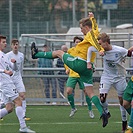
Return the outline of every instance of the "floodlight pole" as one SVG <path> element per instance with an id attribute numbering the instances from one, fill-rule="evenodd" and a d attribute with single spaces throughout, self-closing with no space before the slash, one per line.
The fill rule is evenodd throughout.
<path id="1" fill-rule="evenodd" d="M 110 27 L 110 9 L 107 9 L 107 26 Z"/>
<path id="2" fill-rule="evenodd" d="M 12 0 L 9 0 L 9 44 L 10 44 L 12 37 Z"/>
<path id="3" fill-rule="evenodd" d="M 75 6 L 75 0 L 73 0 L 72 6 L 73 5 L 72 7 L 73 11 L 73 27 L 75 27 L 76 19 Z"/>
<path id="4" fill-rule="evenodd" d="M 85 17 L 89 16 L 88 15 L 88 1 L 86 0 L 84 0 L 85 13 Z"/>

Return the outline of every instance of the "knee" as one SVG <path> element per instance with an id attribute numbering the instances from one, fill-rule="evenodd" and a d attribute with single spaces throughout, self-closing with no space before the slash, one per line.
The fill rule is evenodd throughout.
<path id="1" fill-rule="evenodd" d="M 131 105 L 127 102 L 123 102 L 123 107 L 126 109 L 130 108 Z"/>
<path id="2" fill-rule="evenodd" d="M 19 94 L 20 98 L 22 99 L 20 100 L 25 100 L 25 93 L 23 92 Z"/>
<path id="3" fill-rule="evenodd" d="M 62 58 L 62 56 L 64 52 L 61 50 L 57 50 L 56 53 L 58 57 Z"/>
<path id="4" fill-rule="evenodd" d="M 102 93 L 100 95 L 100 99 L 101 103 L 104 103 L 106 100 L 106 94 Z"/>
<path id="5" fill-rule="evenodd" d="M 73 90 L 72 88 L 67 88 L 66 93 L 67 91 L 67 95 L 68 95 L 72 94 Z"/>
<path id="6" fill-rule="evenodd" d="M 20 97 L 21 96 L 17 97 L 14 101 L 15 106 L 17 107 L 18 106 L 22 106 L 22 101 Z"/>
<path id="7" fill-rule="evenodd" d="M 13 110 L 13 104 L 12 103 L 8 103 L 7 105 L 6 103 L 6 110 L 9 112 L 7 113 L 11 113 Z"/>
<path id="8" fill-rule="evenodd" d="M 123 105 L 123 98 L 121 97 L 117 97 L 119 98 L 119 102 L 122 107 Z"/>

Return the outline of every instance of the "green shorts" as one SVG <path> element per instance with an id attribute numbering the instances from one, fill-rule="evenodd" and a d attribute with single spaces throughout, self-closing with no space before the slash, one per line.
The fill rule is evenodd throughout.
<path id="1" fill-rule="evenodd" d="M 74 57 L 67 53 L 66 52 L 63 56 L 63 62 L 70 68 L 74 71 L 78 73 L 79 74 L 82 81 L 83 82 L 89 84 L 93 84 L 93 77 L 92 79 L 93 74 L 93 70 L 91 69 L 87 69 L 87 62 L 84 60 L 77 58 L 79 57 Z"/>
<path id="2" fill-rule="evenodd" d="M 71 88 L 75 89 L 76 84 L 78 83 L 79 84 L 79 88 L 82 90 L 85 88 L 83 83 L 80 77 L 69 77 L 66 84 L 67 87 L 71 87 Z"/>
<path id="3" fill-rule="evenodd" d="M 124 92 L 123 99 L 129 102 L 133 101 L 132 100 L 133 95 L 132 97 L 133 94 L 133 81 L 130 79 L 126 88 Z"/>

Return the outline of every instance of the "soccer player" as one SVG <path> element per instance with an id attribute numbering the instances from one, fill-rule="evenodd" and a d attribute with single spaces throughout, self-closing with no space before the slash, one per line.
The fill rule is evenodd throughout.
<path id="1" fill-rule="evenodd" d="M 68 78 L 66 86 L 67 86 L 67 97 L 69 102 L 71 106 L 71 111 L 69 117 L 75 116 L 74 115 L 77 111 L 76 107 L 75 109 L 74 98 L 74 94 L 73 94 L 75 87 L 77 83 L 79 84 L 79 88 L 84 91 L 85 94 L 84 87 L 85 89 L 83 82 L 82 82 L 80 77 L 79 74 L 74 71 L 68 67 L 66 67 L 66 72 L 69 76 L 69 78 Z M 88 106 L 88 110 L 90 111 L 88 111 L 90 118 L 94 118 L 94 114 L 92 110 L 92 105 L 91 100 L 87 95 L 86 93 L 85 95 L 86 101 Z M 70 54 L 73 55 L 73 51 L 75 46 L 79 43 L 83 41 L 83 38 L 81 37 L 75 36 L 73 40 L 74 44 L 75 45 L 66 52 Z"/>
<path id="2" fill-rule="evenodd" d="M 122 120 L 122 129 L 123 133 L 126 129 L 127 125 L 127 118 L 126 111 L 122 105 L 123 105 L 123 99 L 122 97 L 127 84 L 126 81 L 126 71 L 123 65 L 124 60 L 125 62 L 125 57 L 127 56 L 131 56 L 130 54 L 131 52 L 124 48 L 119 46 L 113 45 L 110 44 L 110 40 L 109 36 L 105 33 L 101 33 L 98 38 L 98 41 L 99 43 L 104 49 L 105 50 L 103 58 L 103 71 L 100 82 L 100 90 L 99 88 L 100 93 L 100 97 L 101 103 L 105 111 L 109 114 L 108 116 L 110 116 L 110 114 L 108 108 L 108 104 L 106 100 L 107 98 L 108 93 L 112 85 L 115 89 L 116 89 L 120 104 L 120 108 Z M 88 50 L 87 60 L 88 68 L 91 69 L 90 56 L 91 58 L 91 51 L 97 51 L 92 45 Z"/>
<path id="3" fill-rule="evenodd" d="M 26 99 L 25 101 L 26 93 L 25 86 L 24 86 L 22 78 L 23 71 L 24 55 L 24 54 L 19 51 L 19 43 L 18 39 L 12 39 L 11 43 L 11 47 L 12 51 L 11 51 L 6 54 L 9 59 L 9 60 L 14 59 L 16 60 L 18 69 L 17 71 L 13 71 L 13 76 L 11 76 L 13 82 L 16 87 L 17 90 L 22 101 L 23 115 L 23 116 L 25 119 L 26 120 L 30 120 L 30 118 L 26 117 Z"/>
<path id="4" fill-rule="evenodd" d="M 21 132 L 30 133 L 35 133 L 35 131 L 31 130 L 26 126 L 25 119 L 24 120 L 23 116 L 22 101 L 21 100 L 14 84 L 11 78 L 11 77 L 13 74 L 12 69 L 15 70 L 17 70 L 17 63 L 15 59 L 13 59 L 10 61 L 7 57 L 4 52 L 3 52 L 6 47 L 7 43 L 6 42 L 6 37 L 2 35 L 0 35 L 0 76 L 1 86 L 0 88 L 3 96 L 3 100 L 5 104 L 5 108 L 0 109 L 0 119 L 2 118 L 13 111 L 13 106 L 12 101 L 15 105 L 15 110 L 17 117 L 19 121 L 20 127 L 19 131 Z"/>
<path id="5" fill-rule="evenodd" d="M 124 106 L 128 113 L 129 115 L 130 113 L 130 117 L 127 129 L 126 129 L 125 133 L 132 133 L 133 123 L 133 76 L 132 76 L 128 83 L 128 84 L 124 92 L 123 99 L 123 106 Z M 128 49 L 130 50 L 128 51 L 132 52 L 133 51 L 133 47 L 132 47 Z"/>
<path id="6" fill-rule="evenodd" d="M 98 43 L 97 38 L 98 33 L 99 35 L 98 27 L 95 19 L 93 13 L 89 13 L 89 18 L 84 18 L 80 24 L 81 31 L 82 31 L 85 36 L 84 35 L 84 39 L 82 42 L 78 43 L 74 49 L 74 56 L 69 55 L 71 54 L 66 53 L 61 50 L 58 50 L 50 52 L 38 52 L 38 50 L 35 45 L 35 43 L 32 43 L 31 48 L 32 59 L 39 58 L 50 58 L 48 59 L 60 58 L 63 60 L 64 64 L 66 64 L 69 68 L 73 70 L 79 74 L 82 81 L 83 83 L 84 81 L 85 91 L 87 94 L 91 99 L 91 100 L 97 108 L 100 114 L 100 119 L 101 117 L 103 121 L 103 125 L 101 126 L 105 127 L 108 123 L 108 117 L 106 113 L 104 112 L 99 100 L 99 99 L 95 94 L 94 96 L 93 87 L 93 78 L 92 80 L 93 71 L 88 69 L 87 68 L 87 61 L 86 63 L 87 55 L 87 51 L 90 46 L 95 46 L 99 52 L 103 53 L 103 49 L 102 48 Z M 92 53 L 92 56 L 91 61 L 94 62 L 95 57 L 95 53 Z"/>
<path id="7" fill-rule="evenodd" d="M 126 129 L 125 133 L 132 133 L 133 123 L 133 76 L 132 76 L 128 83 L 128 84 L 125 90 L 123 98 L 124 100 L 123 101 L 123 105 L 126 109 L 130 115 L 130 117 L 127 129 Z"/>

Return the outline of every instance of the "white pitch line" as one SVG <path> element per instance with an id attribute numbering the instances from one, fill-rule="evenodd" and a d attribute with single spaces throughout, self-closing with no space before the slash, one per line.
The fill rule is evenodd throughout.
<path id="1" fill-rule="evenodd" d="M 49 124 L 56 125 L 71 125 L 74 124 L 72 125 L 79 124 L 96 124 L 99 122 L 66 122 L 60 123 L 61 122 L 57 123 L 27 123 L 30 125 L 45 125 Z M 9 126 L 14 125 L 19 125 L 19 123 L 0 123 L 0 125 L 4 126 L 8 126 L 11 125 Z M 121 122 L 115 122 L 113 123 L 121 124 Z"/>

